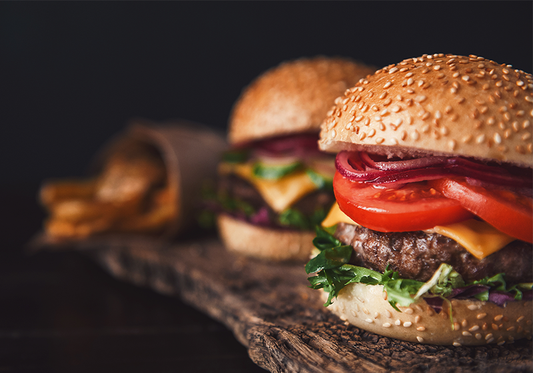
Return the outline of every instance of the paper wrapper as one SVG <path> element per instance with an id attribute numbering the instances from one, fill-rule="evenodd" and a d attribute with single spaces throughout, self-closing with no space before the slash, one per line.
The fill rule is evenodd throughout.
<path id="1" fill-rule="evenodd" d="M 156 123 L 145 120 L 133 120 L 125 131 L 110 141 L 103 148 L 95 157 L 92 166 L 91 173 L 97 174 L 112 154 L 139 143 L 152 147 L 160 154 L 166 170 L 167 184 L 177 213 L 157 237 L 162 240 L 168 240 L 184 233 L 196 225 L 195 217 L 201 205 L 201 193 L 203 185 L 216 177 L 216 169 L 222 153 L 226 148 L 224 136 L 203 125 L 183 120 Z M 59 239 L 43 233 L 29 244 L 33 248 L 56 246 L 60 247 L 76 245 L 81 247 L 85 241 L 95 240 L 100 241 L 108 239 L 114 241 L 123 236 L 137 235 L 136 231 L 131 233 L 104 233 L 81 239 Z"/>

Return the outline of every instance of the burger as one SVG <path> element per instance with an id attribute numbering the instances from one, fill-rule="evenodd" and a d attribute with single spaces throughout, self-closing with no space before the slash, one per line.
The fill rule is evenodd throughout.
<path id="1" fill-rule="evenodd" d="M 532 334 L 533 231 L 532 166 L 533 79 L 532 75 L 481 57 L 434 54 L 406 60 L 380 69 L 345 92 L 332 109 L 322 125 L 319 146 L 322 151 L 336 153 L 336 171 L 333 181 L 336 202 L 316 232 L 314 257 L 305 265 L 312 288 L 322 289 L 327 307 L 342 319 L 358 327 L 381 335 L 414 342 L 455 346 L 509 343 Z"/>
<path id="2" fill-rule="evenodd" d="M 376 69 L 344 58 L 315 57 L 285 62 L 261 75 L 244 90 L 233 108 L 229 122 L 228 141 L 231 146 L 219 166 L 220 180 L 215 198 L 218 230 L 224 244 L 229 251 L 261 259 L 276 261 L 304 261 L 308 259 L 313 246 L 314 228 L 325 216 L 334 200 L 331 184 L 334 171 L 334 156 L 318 151 L 318 137 L 320 126 L 336 97 Z"/>

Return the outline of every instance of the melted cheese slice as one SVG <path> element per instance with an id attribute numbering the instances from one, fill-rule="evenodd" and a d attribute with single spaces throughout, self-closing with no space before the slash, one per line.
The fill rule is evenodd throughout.
<path id="1" fill-rule="evenodd" d="M 271 206 L 273 210 L 279 213 L 285 210 L 304 196 L 318 189 L 304 171 L 295 172 L 285 176 L 277 180 L 273 180 L 259 179 L 253 175 L 253 165 L 250 163 L 237 164 L 221 163 L 219 167 L 219 174 L 225 174 L 234 173 L 252 184 L 258 191 L 266 202 Z"/>
<path id="2" fill-rule="evenodd" d="M 426 232 L 434 232 L 450 238 L 454 240 L 460 244 L 475 257 L 480 260 L 501 249 L 516 239 L 498 230 L 485 222 L 471 219 L 465 221 L 445 226 L 437 226 L 430 230 L 426 230 Z M 337 203 L 335 203 L 322 223 L 322 226 L 329 227 L 342 222 L 354 225 L 359 225 L 341 211 Z"/>

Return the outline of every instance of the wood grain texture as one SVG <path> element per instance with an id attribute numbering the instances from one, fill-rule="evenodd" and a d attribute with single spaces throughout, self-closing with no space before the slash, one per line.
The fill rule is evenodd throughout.
<path id="1" fill-rule="evenodd" d="M 308 288 L 307 276 L 301 264 L 287 265 L 273 265 L 236 256 L 225 251 L 217 239 L 209 238 L 173 244 L 145 239 L 108 239 L 96 240 L 84 244 L 84 250 L 114 276 L 137 285 L 151 288 L 161 293 L 180 297 L 186 302 L 225 324 L 248 349 L 251 359 L 260 366 L 272 372 L 486 372 L 533 372 L 532 341 L 524 340 L 502 346 L 454 347 L 426 345 L 404 342 L 376 335 L 345 324 L 325 309 L 317 291 Z"/>

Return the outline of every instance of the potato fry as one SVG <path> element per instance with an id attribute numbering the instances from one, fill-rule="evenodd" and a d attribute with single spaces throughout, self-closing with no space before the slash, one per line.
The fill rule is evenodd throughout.
<path id="1" fill-rule="evenodd" d="M 164 166 L 160 160 L 150 157 L 144 157 L 140 155 L 130 155 L 116 155 L 110 159 L 99 178 L 96 193 L 96 199 L 103 201 L 133 201 L 140 202 L 154 186 L 161 185 L 165 180 L 166 175 Z"/>
<path id="2" fill-rule="evenodd" d="M 58 181 L 48 182 L 42 185 L 40 191 L 40 201 L 44 206 L 48 207 L 60 201 L 67 199 L 88 199 L 93 197 L 96 189 L 96 180 L 88 180 L 84 181 Z"/>
<path id="3" fill-rule="evenodd" d="M 68 238 L 76 236 L 75 225 L 71 222 L 66 221 L 57 219 L 48 219 L 44 225 L 46 230 L 49 235 L 58 238 Z"/>
<path id="4" fill-rule="evenodd" d="M 54 204 L 51 209 L 53 218 L 76 223 L 79 222 L 97 219 L 103 216 L 107 216 L 114 219 L 117 213 L 117 209 L 112 204 L 99 202 L 91 200 L 72 199 L 74 200 L 66 200 Z"/>

